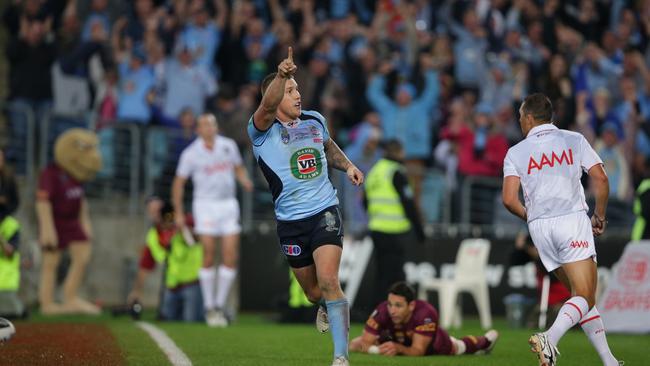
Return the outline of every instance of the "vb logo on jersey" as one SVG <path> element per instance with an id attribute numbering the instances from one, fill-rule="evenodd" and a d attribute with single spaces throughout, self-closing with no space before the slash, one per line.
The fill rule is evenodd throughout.
<path id="1" fill-rule="evenodd" d="M 314 178 L 318 176 L 322 173 L 322 165 L 320 152 L 314 148 L 304 148 L 297 151 L 291 156 L 290 163 L 291 171 L 294 177 L 301 180 Z"/>

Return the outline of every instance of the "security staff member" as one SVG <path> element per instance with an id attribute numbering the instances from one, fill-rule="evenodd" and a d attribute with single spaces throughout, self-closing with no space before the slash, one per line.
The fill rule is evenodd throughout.
<path id="1" fill-rule="evenodd" d="M 18 293 L 20 281 L 20 255 L 18 251 L 20 223 L 11 216 L 0 217 L 0 316 L 11 317 L 22 316 L 25 310 L 24 306 L 18 297 Z"/>
<path id="2" fill-rule="evenodd" d="M 643 179 L 636 191 L 636 196 L 633 208 L 634 213 L 637 217 L 633 227 L 631 238 L 632 241 L 650 239 L 650 225 L 648 225 L 648 220 L 650 220 L 650 178 Z"/>
<path id="3" fill-rule="evenodd" d="M 424 239 L 424 234 L 421 221 L 413 197 L 413 192 L 408 182 L 403 164 L 404 151 L 400 141 L 392 139 L 384 143 L 384 158 L 380 159 L 371 169 L 367 176 L 364 201 L 367 209 L 369 221 L 368 225 L 373 243 L 376 256 L 377 276 L 375 292 L 376 297 L 376 303 L 382 300 L 385 289 L 394 283 L 405 279 L 403 268 L 404 262 L 404 248 L 411 238 L 411 230 L 421 243 Z"/>

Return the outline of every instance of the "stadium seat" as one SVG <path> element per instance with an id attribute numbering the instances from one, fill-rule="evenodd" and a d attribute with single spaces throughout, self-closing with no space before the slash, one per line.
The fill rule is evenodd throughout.
<path id="1" fill-rule="evenodd" d="M 428 291 L 438 291 L 440 323 L 442 327 L 449 328 L 452 324 L 456 327 L 460 327 L 462 320 L 462 312 L 459 303 L 459 293 L 467 292 L 472 295 L 478 309 L 482 328 L 486 329 L 491 328 L 492 324 L 489 294 L 487 280 L 487 265 L 490 248 L 490 242 L 485 239 L 466 239 L 462 241 L 456 257 L 456 262 L 454 274 L 454 278 L 450 279 L 442 278 L 425 278 L 420 280 L 419 284 L 418 299 L 427 300 Z"/>

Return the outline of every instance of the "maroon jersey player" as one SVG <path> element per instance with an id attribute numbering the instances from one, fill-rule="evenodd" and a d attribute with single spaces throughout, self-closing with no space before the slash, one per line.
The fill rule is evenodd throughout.
<path id="1" fill-rule="evenodd" d="M 438 313 L 432 305 L 424 301 L 416 300 L 414 290 L 404 282 L 397 282 L 389 288 L 387 300 L 378 305 L 367 321 L 362 335 L 350 341 L 350 351 L 380 354 L 387 356 L 404 355 L 414 356 L 433 355 L 455 355 L 479 353 L 487 353 L 491 351 L 498 337 L 498 331 L 490 330 L 483 336 L 467 336 L 457 339 L 451 336 L 442 328 L 438 324 Z"/>

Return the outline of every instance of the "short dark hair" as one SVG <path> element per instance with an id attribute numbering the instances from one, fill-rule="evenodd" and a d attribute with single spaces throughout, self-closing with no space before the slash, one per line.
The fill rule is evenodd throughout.
<path id="1" fill-rule="evenodd" d="M 415 293 L 414 289 L 405 282 L 403 281 L 393 283 L 388 290 L 388 294 L 391 294 L 404 297 L 408 304 L 415 299 Z"/>
<path id="2" fill-rule="evenodd" d="M 277 76 L 277 72 L 275 72 L 268 74 L 263 80 L 261 86 L 261 92 L 263 96 L 265 92 L 268 87 L 275 78 Z"/>
<path id="3" fill-rule="evenodd" d="M 394 159 L 398 157 L 400 153 L 403 149 L 403 147 L 399 140 L 395 139 L 390 139 L 382 143 L 382 146 L 384 150 L 386 158 L 392 158 Z"/>
<path id="4" fill-rule="evenodd" d="M 164 201 L 162 206 L 160 210 L 160 216 L 163 221 L 173 221 L 174 219 L 174 215 L 175 211 L 173 206 L 171 202 L 167 201 Z"/>
<path id="5" fill-rule="evenodd" d="M 552 104 L 549 98 L 545 95 L 541 93 L 534 93 L 525 98 L 523 108 L 522 110 L 524 114 L 531 114 L 536 121 L 545 122 L 551 122 L 553 115 L 553 109 Z"/>

